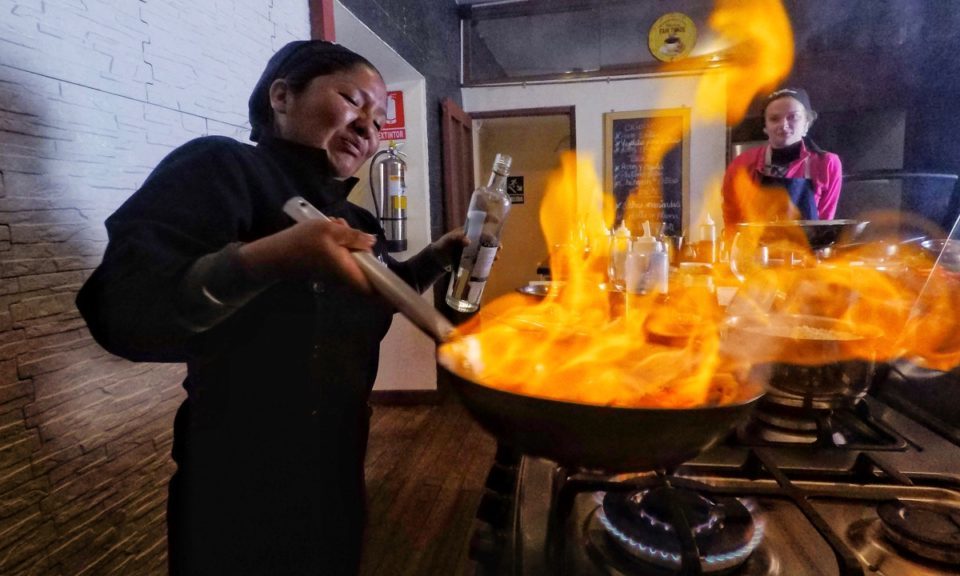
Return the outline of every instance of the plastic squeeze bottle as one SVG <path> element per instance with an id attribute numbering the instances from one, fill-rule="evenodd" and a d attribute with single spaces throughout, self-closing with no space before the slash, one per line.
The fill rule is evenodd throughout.
<path id="1" fill-rule="evenodd" d="M 717 262 L 717 232 L 715 223 L 711 215 L 707 213 L 705 222 L 699 227 L 700 239 L 698 246 L 697 255 L 699 261 L 707 263 L 713 263 Z"/>

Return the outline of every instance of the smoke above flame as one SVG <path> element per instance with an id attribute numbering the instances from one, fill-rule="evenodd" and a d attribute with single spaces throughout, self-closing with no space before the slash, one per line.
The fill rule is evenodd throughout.
<path id="1" fill-rule="evenodd" d="M 881 360 L 908 357 L 931 368 L 948 369 L 960 364 L 960 335 L 956 329 L 960 300 L 957 277 L 933 266 L 930 257 L 914 246 L 890 257 L 886 248 L 896 243 L 880 237 L 846 254 L 825 259 L 811 248 L 802 230 L 779 226 L 776 238 L 763 231 L 741 235 L 731 256 L 736 274 L 721 264 L 695 274 L 672 273 L 668 293 L 630 294 L 614 289 L 608 283 L 613 202 L 605 199 L 592 162 L 569 153 L 551 178 L 541 208 L 541 223 L 550 254 L 553 287 L 543 299 L 514 293 L 485 304 L 472 320 L 458 327 L 455 339 L 440 348 L 440 361 L 457 373 L 479 383 L 520 394 L 597 405 L 677 408 L 730 403 L 753 397 L 757 392 L 740 377 L 753 362 L 829 363 L 852 359 Z M 704 73 L 696 99 L 705 116 L 737 124 L 757 94 L 772 90 L 788 74 L 793 60 L 793 38 L 786 12 L 777 0 L 719 0 L 709 24 L 726 45 L 724 66 Z M 837 346 L 743 348 L 731 351 L 726 338 L 731 314 L 761 318 L 812 316 L 836 320 L 837 330 L 822 339 L 842 341 Z M 646 148 L 640 165 L 656 165 L 669 149 Z M 736 297 L 726 309 L 718 303 L 716 287 L 736 289 Z M 763 193 L 746 175 L 737 185 L 745 196 Z M 778 342 L 808 343 L 819 336 L 794 332 Z M 659 190 L 660 183 L 650 178 L 640 184 Z M 666 129 L 655 120 L 650 130 Z M 758 266 L 761 250 L 768 263 Z M 676 142 L 668 136 L 650 141 Z"/>

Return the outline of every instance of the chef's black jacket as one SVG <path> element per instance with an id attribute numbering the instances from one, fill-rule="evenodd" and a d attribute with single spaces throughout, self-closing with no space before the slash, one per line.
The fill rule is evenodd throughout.
<path id="1" fill-rule="evenodd" d="M 264 286 L 248 275 L 236 259 L 236 247 L 292 225 L 281 206 L 291 197 L 301 195 L 330 217 L 342 217 L 353 227 L 379 236 L 375 252 L 412 286 L 423 291 L 442 273 L 447 263 L 431 246 L 402 264 L 387 256 L 381 227 L 371 214 L 345 200 L 356 179 L 341 181 L 330 177 L 324 151 L 275 139 L 251 146 L 223 137 L 203 137 L 181 146 L 161 162 L 139 190 L 105 221 L 110 239 L 103 261 L 80 291 L 76 302 L 96 340 L 110 352 L 135 361 L 187 363 L 186 399 L 175 417 L 173 457 L 179 467 L 170 484 L 168 519 L 171 574 L 348 574 L 357 571 L 364 520 L 363 464 L 369 425 L 368 396 L 377 372 L 380 341 L 389 329 L 393 310 L 377 298 L 360 294 L 321 272 L 309 281 L 285 281 Z"/>

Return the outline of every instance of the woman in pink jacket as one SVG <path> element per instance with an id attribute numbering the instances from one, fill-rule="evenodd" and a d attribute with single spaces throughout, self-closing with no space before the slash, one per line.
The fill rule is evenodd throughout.
<path id="1" fill-rule="evenodd" d="M 811 107 L 806 90 L 795 88 L 786 88 L 774 92 L 766 98 L 763 106 L 764 132 L 768 138 L 768 143 L 745 151 L 734 159 L 726 170 L 722 191 L 725 229 L 732 234 L 737 223 L 748 221 L 794 220 L 826 220 L 834 218 L 842 184 L 842 167 L 839 157 L 818 147 L 806 134 L 817 116 Z M 787 194 L 778 194 L 770 190 L 783 190 Z M 752 184 L 761 184 L 763 189 L 759 190 Z M 747 174 L 748 180 L 738 175 Z"/>

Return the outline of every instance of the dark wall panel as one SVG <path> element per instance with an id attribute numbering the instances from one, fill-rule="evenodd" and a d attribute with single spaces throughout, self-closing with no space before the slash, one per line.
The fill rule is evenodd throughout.
<path id="1" fill-rule="evenodd" d="M 428 109 L 428 148 L 431 194 L 431 228 L 434 238 L 442 233 L 442 173 L 440 123 L 440 102 L 447 97 L 461 103 L 459 71 L 460 38 L 457 6 L 453 0 L 340 0 L 343 5 L 425 77 Z"/>

